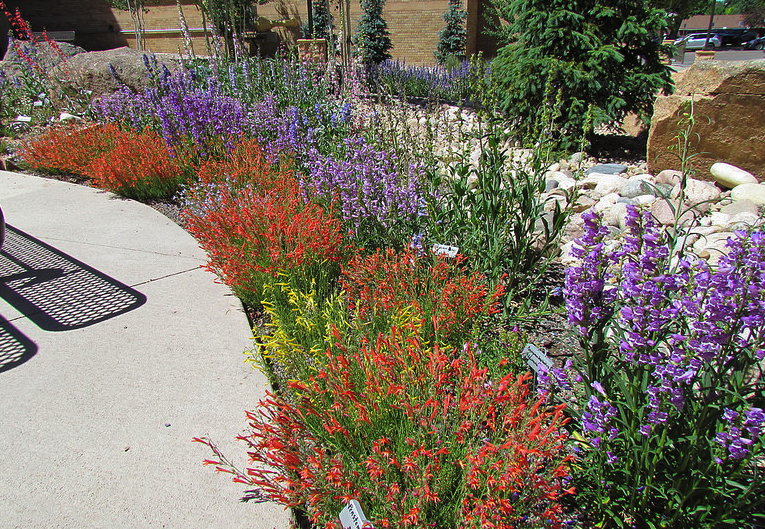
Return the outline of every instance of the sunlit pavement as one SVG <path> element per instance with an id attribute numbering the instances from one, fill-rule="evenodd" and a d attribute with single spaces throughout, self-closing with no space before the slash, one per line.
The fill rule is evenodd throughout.
<path id="1" fill-rule="evenodd" d="M 211 437 L 239 467 L 247 463 L 246 446 L 234 439 L 246 426 L 245 409 L 253 409 L 268 387 L 266 377 L 246 364 L 242 352 L 253 344 L 248 322 L 239 302 L 214 275 L 201 269 L 206 257 L 187 232 L 148 206 L 95 189 L 42 178 L 0 171 L 0 203 L 9 227 L 0 259 L 0 528 L 229 528 L 234 527 L 287 528 L 288 514 L 273 503 L 241 502 L 246 488 L 201 463 L 212 455 L 208 448 L 192 441 L 192 437 Z"/>

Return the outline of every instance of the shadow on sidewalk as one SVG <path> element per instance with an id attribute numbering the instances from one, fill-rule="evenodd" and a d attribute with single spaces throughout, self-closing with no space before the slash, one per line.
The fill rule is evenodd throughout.
<path id="1" fill-rule="evenodd" d="M 35 355 L 38 349 L 37 345 L 25 335 L 17 329 L 9 322 L 0 315 L 0 373 L 9 370 L 22 364 Z"/>
<path id="2" fill-rule="evenodd" d="M 0 255 L 0 296 L 42 329 L 49 331 L 62 331 L 83 328 L 106 320 L 138 308 L 146 302 L 145 295 L 8 224 L 2 251 Z"/>

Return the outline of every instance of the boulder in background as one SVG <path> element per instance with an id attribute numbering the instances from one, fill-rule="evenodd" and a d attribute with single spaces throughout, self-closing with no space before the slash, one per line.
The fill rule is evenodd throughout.
<path id="1" fill-rule="evenodd" d="M 135 91 L 143 90 L 150 85 L 149 73 L 144 62 L 144 56 L 146 52 L 139 51 L 126 47 L 115 49 L 78 54 L 52 70 L 51 77 L 67 84 L 76 90 L 89 91 L 93 98 L 106 94 L 112 93 L 125 86 Z"/>
<path id="2" fill-rule="evenodd" d="M 655 174 L 666 169 L 679 169 L 680 163 L 671 148 L 677 145 L 676 135 L 681 125 L 683 113 L 688 111 L 688 104 L 693 100 L 693 112 L 695 120 L 694 135 L 690 140 L 692 151 L 696 156 L 691 162 L 696 171 L 696 178 L 712 180 L 709 169 L 715 162 L 724 162 L 732 164 L 751 173 L 761 182 L 765 181 L 765 59 L 745 62 L 728 62 L 704 61 L 695 63 L 682 74 L 677 76 L 675 94 L 667 96 L 659 96 L 655 104 L 648 143 L 648 160 L 650 171 Z"/>

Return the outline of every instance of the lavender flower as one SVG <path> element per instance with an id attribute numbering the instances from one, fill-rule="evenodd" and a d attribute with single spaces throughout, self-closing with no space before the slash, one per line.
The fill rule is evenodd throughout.
<path id="1" fill-rule="evenodd" d="M 584 232 L 572 248 L 572 255 L 583 260 L 580 267 L 571 267 L 566 270 L 565 285 L 563 291 L 567 301 L 568 321 L 577 328 L 580 334 L 585 336 L 593 329 L 607 320 L 613 312 L 613 304 L 616 298 L 616 289 L 610 287 L 607 282 L 615 276 L 608 269 L 613 260 L 606 252 L 604 242 L 609 234 L 608 229 L 600 224 L 600 217 L 590 212 L 585 212 L 582 216 L 584 223 Z"/>
<path id="2" fill-rule="evenodd" d="M 309 151 L 308 173 L 304 186 L 310 195 L 319 195 L 335 202 L 344 220 L 357 229 L 367 220 L 372 220 L 387 228 L 396 223 L 417 218 L 420 210 L 420 199 L 422 195 L 422 167 L 413 166 L 408 173 L 400 173 L 395 155 L 372 147 L 361 137 L 345 139 L 346 154 L 343 160 L 324 155 L 314 148 Z"/>
<path id="3" fill-rule="evenodd" d="M 163 75 L 159 81 L 159 86 L 137 94 L 126 88 L 103 98 L 94 105 L 94 111 L 101 120 L 120 122 L 139 130 L 148 126 L 160 132 L 168 145 L 175 150 L 188 148 L 189 144 L 203 156 L 221 141 L 228 149 L 232 148 L 234 141 L 253 128 L 245 108 L 239 100 L 221 93 L 217 84 L 211 81 L 206 87 L 196 87 L 191 74 L 187 72 L 174 75 Z"/>
<path id="4" fill-rule="evenodd" d="M 582 415 L 582 425 L 585 431 L 591 438 L 592 445 L 596 448 L 600 446 L 602 439 L 602 435 L 608 431 L 609 438 L 616 438 L 619 430 L 614 427 L 609 427 L 610 421 L 617 413 L 616 409 L 605 397 L 601 400 L 595 395 L 591 395 L 586 407 L 586 409 Z"/>

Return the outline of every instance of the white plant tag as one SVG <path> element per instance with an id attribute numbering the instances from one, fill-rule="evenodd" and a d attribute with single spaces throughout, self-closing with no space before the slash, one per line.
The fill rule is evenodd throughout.
<path id="1" fill-rule="evenodd" d="M 432 252 L 437 255 L 441 255 L 445 256 L 449 258 L 453 258 L 458 254 L 459 248 L 455 246 L 446 245 L 440 244 L 435 244 L 432 249 Z"/>
<path id="2" fill-rule="evenodd" d="M 341 512 L 340 511 L 339 518 L 343 529 L 373 529 L 373 525 L 367 520 L 357 500 L 351 500 Z"/>
<path id="3" fill-rule="evenodd" d="M 530 343 L 528 343 L 523 350 L 521 354 L 522 358 L 526 361 L 529 367 L 537 374 L 539 374 L 539 365 L 544 365 L 547 371 L 551 370 L 553 367 L 553 362 L 546 353 Z"/>
<path id="4" fill-rule="evenodd" d="M 28 116 L 18 115 L 15 120 L 17 122 L 31 122 L 32 118 Z"/>

